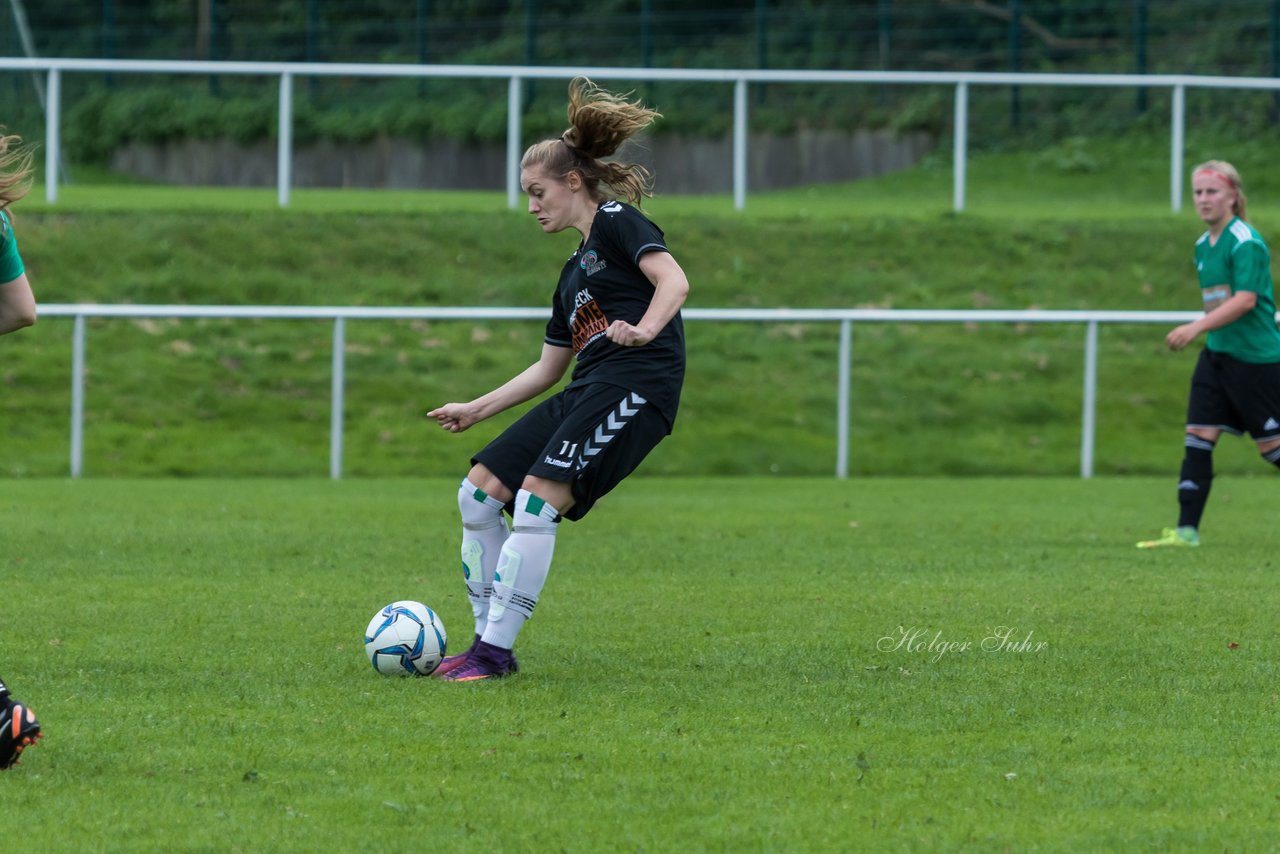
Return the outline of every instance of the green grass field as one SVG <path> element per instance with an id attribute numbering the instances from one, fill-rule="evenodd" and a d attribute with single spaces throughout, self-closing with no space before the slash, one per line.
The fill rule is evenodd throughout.
<path id="1" fill-rule="evenodd" d="M 471 620 L 457 564 L 454 480 L 9 481 L 0 499 L 5 532 L 0 672 L 39 713 L 48 737 L 0 780 L 0 816 L 25 850 L 380 850 L 392 845 L 455 851 L 1262 850 L 1272 845 L 1277 821 L 1277 646 L 1273 483 L 1220 478 L 1199 551 L 1141 553 L 1132 542 L 1170 522 L 1172 484 L 1150 479 L 639 479 L 626 483 L 582 525 L 562 525 L 552 578 L 519 646 L 523 672 L 509 681 L 463 685 L 377 676 L 365 661 L 360 634 L 376 608 L 396 598 L 420 598 L 441 611 L 454 643 L 467 640 Z"/>
<path id="2" fill-rule="evenodd" d="M 540 347 L 540 324 L 350 322 L 347 332 L 346 480 L 327 481 L 330 326 L 322 322 L 90 321 L 83 480 L 67 480 L 71 321 L 52 317 L 0 342 L 0 580 L 0 674 L 38 711 L 49 736 L 0 781 L 0 835 L 32 851 L 366 851 L 392 846 L 460 851 L 913 851 L 1272 850 L 1279 821 L 1276 666 L 1274 476 L 1246 441 L 1222 441 L 1201 550 L 1150 554 L 1132 545 L 1171 523 L 1190 355 L 1166 352 L 1160 326 L 1102 329 L 1096 479 L 1077 480 L 1083 331 L 1080 327 L 861 325 L 855 328 L 851 480 L 834 480 L 837 329 L 817 324 L 689 324 L 690 371 L 675 434 L 581 525 L 562 525 L 551 579 L 519 647 L 523 672 L 507 682 L 458 685 L 378 677 L 364 659 L 360 635 L 375 610 L 397 598 L 420 598 L 441 612 L 456 648 L 469 640 L 471 619 L 458 566 L 455 488 L 468 454 L 515 417 L 510 412 L 457 438 L 422 420 L 430 405 L 481 393 L 518 371 Z M 1168 212 L 1167 148 L 1159 142 L 1067 142 L 1045 152 L 988 154 L 972 159 L 966 213 L 950 212 L 950 164 L 935 156 L 914 170 L 856 184 L 752 195 L 743 214 L 725 197 L 659 197 L 650 205 L 692 278 L 691 307 L 797 307 L 1194 309 L 1190 249 L 1200 227 L 1191 211 Z M 48 207 L 39 188 L 18 206 L 17 232 L 40 300 L 50 302 L 318 305 L 543 305 L 571 240 L 547 239 L 499 193 L 296 192 L 290 210 L 276 210 L 274 190 L 199 190 L 85 182 Z M 1262 233 L 1280 222 L 1280 175 L 1270 142 L 1192 133 L 1187 163 L 1224 155 L 1242 167 Z"/>

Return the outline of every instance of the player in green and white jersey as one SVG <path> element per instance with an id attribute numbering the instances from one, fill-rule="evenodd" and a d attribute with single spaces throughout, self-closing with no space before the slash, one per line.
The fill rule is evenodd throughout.
<path id="1" fill-rule="evenodd" d="M 32 325 L 36 318 L 36 303 L 27 278 L 7 209 L 11 203 L 21 198 L 29 190 L 32 167 L 32 151 L 22 147 L 20 137 L 4 134 L 0 128 L 0 335 Z"/>
<path id="2" fill-rule="evenodd" d="M 1193 170 L 1192 183 L 1197 213 L 1209 228 L 1195 244 L 1194 255 L 1205 313 L 1194 321 L 1177 327 L 1166 335 L 1166 343 L 1172 350 L 1182 350 L 1203 333 L 1208 333 L 1192 377 L 1186 424 L 1185 449 L 1178 486 L 1180 512 L 1177 527 L 1165 529 L 1159 538 L 1137 543 L 1140 548 L 1199 545 L 1199 528 L 1213 477 L 1212 452 L 1222 432 L 1251 435 L 1264 459 L 1280 467 L 1280 334 L 1275 321 L 1276 309 L 1270 267 L 1270 252 L 1259 232 L 1246 221 L 1246 200 L 1238 172 L 1229 162 L 1208 161 Z"/>
<path id="3" fill-rule="evenodd" d="M 35 303 L 18 250 L 6 207 L 24 195 L 29 187 L 32 164 L 31 150 L 21 148 L 19 136 L 5 135 L 0 127 L 0 335 L 34 324 L 35 320 Z M 0 770 L 6 770 L 17 763 L 22 752 L 42 736 L 41 727 L 33 711 L 12 696 L 0 678 Z"/>

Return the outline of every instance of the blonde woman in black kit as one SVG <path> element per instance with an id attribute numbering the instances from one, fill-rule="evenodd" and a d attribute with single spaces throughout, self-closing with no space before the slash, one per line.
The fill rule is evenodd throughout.
<path id="1" fill-rule="evenodd" d="M 529 200 L 528 209 L 546 234 L 576 229 L 582 241 L 560 272 L 540 358 L 505 384 L 467 403 L 448 403 L 428 412 L 444 430 L 455 433 L 539 395 L 559 382 L 572 362 L 577 362 L 568 386 L 536 406 L 476 455 L 457 495 L 463 524 L 462 564 L 475 621 L 475 640 L 467 651 L 444 659 L 436 673 L 450 681 L 476 681 L 516 673 L 515 638 L 535 607 L 550 568 L 559 521 L 581 519 L 673 429 L 684 375 L 685 349 L 680 309 L 690 289 L 685 273 L 667 248 L 663 232 L 637 209 L 643 196 L 649 195 L 650 174 L 640 165 L 603 162 L 660 114 L 577 77 L 569 86 L 569 128 L 562 136 L 530 146 L 521 162 L 521 185 Z M 503 509 L 512 515 L 513 529 L 508 529 Z"/>

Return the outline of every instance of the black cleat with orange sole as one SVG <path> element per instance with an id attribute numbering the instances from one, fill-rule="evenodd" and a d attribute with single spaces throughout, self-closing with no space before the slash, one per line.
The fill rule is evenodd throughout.
<path id="1" fill-rule="evenodd" d="M 0 680 L 0 770 L 5 770 L 18 763 L 21 754 L 28 747 L 36 743 L 43 735 L 38 720 L 29 706 L 12 698 L 4 684 Z"/>

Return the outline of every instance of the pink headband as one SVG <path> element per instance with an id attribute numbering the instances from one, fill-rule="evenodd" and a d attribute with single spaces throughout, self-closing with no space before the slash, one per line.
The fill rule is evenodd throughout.
<path id="1" fill-rule="evenodd" d="M 1215 170 L 1205 168 L 1195 171 L 1195 177 L 1210 177 L 1215 178 L 1222 182 L 1229 188 L 1234 190 L 1238 188 L 1235 182 L 1228 176 Z"/>

